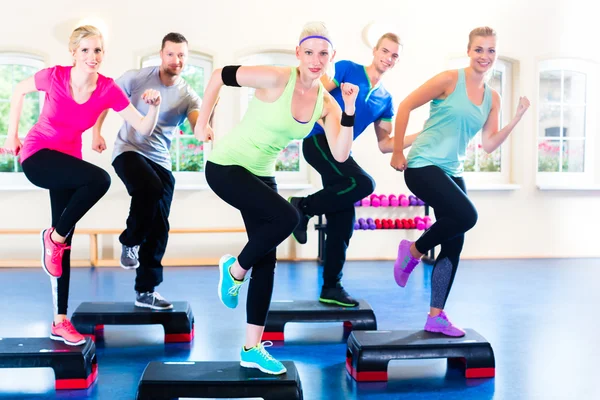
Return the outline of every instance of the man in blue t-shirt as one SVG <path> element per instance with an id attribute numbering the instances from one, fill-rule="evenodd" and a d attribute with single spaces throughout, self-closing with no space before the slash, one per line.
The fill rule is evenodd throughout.
<path id="1" fill-rule="evenodd" d="M 303 142 L 303 153 L 307 162 L 318 171 L 322 178 L 323 189 L 307 197 L 291 197 L 290 201 L 300 212 L 303 217 L 293 234 L 294 238 L 301 244 L 307 243 L 307 223 L 312 216 L 325 214 L 327 221 L 327 232 L 322 286 L 319 302 L 349 307 L 358 305 L 357 301 L 350 296 L 341 285 L 342 269 L 346 259 L 346 250 L 353 232 L 355 216 L 354 203 L 368 196 L 374 191 L 375 185 L 373 180 L 355 161 L 351 155 L 343 164 L 335 161 L 328 146 L 323 127 L 316 123 L 312 131 Z M 382 153 L 393 153 L 392 120 L 394 112 L 391 94 L 381 85 L 381 79 L 386 72 L 394 67 L 398 60 L 401 46 L 399 37 L 392 33 L 386 33 L 378 41 L 373 51 L 373 60 L 369 67 L 344 60 L 335 63 L 335 75 L 333 81 L 324 76 L 322 83 L 340 105 L 344 105 L 340 88 L 341 83 L 347 82 L 357 85 L 359 89 L 356 105 L 354 128 L 354 140 L 373 122 L 379 147 Z M 411 144 L 416 134 L 405 137 L 405 147 Z"/>
<path id="2" fill-rule="evenodd" d="M 124 183 L 131 198 L 130 210 L 125 229 L 118 238 L 122 245 L 121 266 L 126 269 L 136 269 L 135 289 L 136 293 L 135 306 L 159 310 L 172 309 L 173 305 L 154 290 L 163 280 L 162 259 L 167 246 L 169 227 L 168 218 L 173 197 L 175 180 L 171 170 L 170 146 L 174 135 L 179 134 L 181 125 L 188 119 L 193 131 L 202 101 L 181 76 L 188 54 L 188 43 L 185 37 L 178 33 L 169 33 L 163 39 L 160 53 L 161 65 L 128 71 L 116 81 L 139 111 L 145 115 L 148 106 L 139 100 L 146 89 L 159 90 L 162 99 L 156 127 L 150 136 L 141 136 L 130 124 L 124 123 L 118 133 L 113 152 L 113 166 L 118 176 Z M 107 148 L 100 132 L 106 113 L 102 113 L 94 128 L 93 149 L 100 152 Z"/>

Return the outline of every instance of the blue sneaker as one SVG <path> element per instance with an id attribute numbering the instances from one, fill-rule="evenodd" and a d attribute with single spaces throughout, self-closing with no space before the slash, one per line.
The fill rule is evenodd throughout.
<path id="1" fill-rule="evenodd" d="M 242 281 L 238 281 L 234 279 L 230 272 L 230 267 L 236 260 L 236 258 L 230 255 L 224 255 L 219 262 L 219 268 L 220 276 L 218 288 L 218 294 L 219 298 L 224 305 L 229 308 L 236 308 L 238 304 L 238 296 L 241 286 L 246 280 Z"/>
<path id="2" fill-rule="evenodd" d="M 256 368 L 265 373 L 275 375 L 285 374 L 287 370 L 283 364 L 272 357 L 265 349 L 265 345 L 268 347 L 272 346 L 273 342 L 267 341 L 259 344 L 248 350 L 242 347 L 241 354 L 241 359 L 240 366 L 248 368 Z"/>

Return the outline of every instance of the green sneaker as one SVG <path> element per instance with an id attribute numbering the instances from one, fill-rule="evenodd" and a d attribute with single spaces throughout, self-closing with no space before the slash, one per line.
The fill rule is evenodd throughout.
<path id="1" fill-rule="evenodd" d="M 285 374 L 287 370 L 283 364 L 275 359 L 265 350 L 265 346 L 270 347 L 273 343 L 268 341 L 260 343 L 247 351 L 242 345 L 240 366 L 248 368 L 256 368 L 265 373 L 275 375 Z"/>
<path id="2" fill-rule="evenodd" d="M 219 262 L 219 267 L 220 277 L 218 287 L 218 294 L 219 298 L 224 305 L 229 308 L 236 308 L 238 304 L 238 295 L 241 287 L 246 280 L 242 281 L 238 281 L 234 279 L 230 272 L 230 267 L 236 260 L 236 258 L 230 255 L 224 255 Z"/>

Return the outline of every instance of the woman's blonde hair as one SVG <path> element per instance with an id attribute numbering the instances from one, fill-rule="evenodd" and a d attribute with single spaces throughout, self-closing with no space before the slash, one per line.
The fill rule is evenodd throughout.
<path id="1" fill-rule="evenodd" d="M 492 36 L 496 39 L 496 32 L 493 28 L 486 26 L 482 27 L 479 27 L 472 30 L 469 34 L 468 50 L 472 49 L 471 48 L 472 43 L 475 37 L 487 37 Z"/>
<path id="2" fill-rule="evenodd" d="M 77 28 L 73 31 L 70 37 L 69 42 L 69 50 L 72 52 L 76 51 L 80 44 L 81 40 L 86 38 L 93 37 L 99 37 L 101 42 L 102 50 L 104 47 L 104 42 L 102 34 L 99 29 L 94 26 L 90 25 L 85 25 Z"/>
<path id="3" fill-rule="evenodd" d="M 314 22 L 309 22 L 305 24 L 299 38 L 299 44 L 304 39 L 311 36 L 320 36 L 326 39 L 330 44 L 333 49 L 333 42 L 326 26 L 323 22 L 317 21 L 312 21 Z"/>

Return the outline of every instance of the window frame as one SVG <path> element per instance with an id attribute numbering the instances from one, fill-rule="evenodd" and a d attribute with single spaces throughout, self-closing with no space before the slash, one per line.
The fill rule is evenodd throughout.
<path id="1" fill-rule="evenodd" d="M 38 68 L 38 71 L 47 68 L 44 58 L 35 54 L 16 52 L 0 52 L 0 65 L 20 65 Z M 36 190 L 43 190 L 34 185 L 28 180 L 23 172 L 12 171 L 14 172 L 0 172 L 0 190 L 7 191 Z M 39 109 L 41 113 L 44 104 L 45 92 L 38 90 L 39 100 Z M 19 138 L 23 141 L 28 132 L 19 132 Z M 7 137 L 6 133 L 0 133 L 0 138 Z M 18 82 L 13 82 L 13 91 L 14 85 Z"/>
<path id="2" fill-rule="evenodd" d="M 595 157 L 594 148 L 595 137 L 597 126 L 597 118 L 595 114 L 598 104 L 596 91 L 598 80 L 598 65 L 590 61 L 571 58 L 552 58 L 538 61 L 536 74 L 537 96 L 536 128 L 534 137 L 536 182 L 538 186 L 559 186 L 563 187 L 589 185 L 594 182 Z M 563 78 L 564 70 L 586 74 L 585 98 L 585 122 L 584 168 L 583 172 L 539 172 L 539 142 L 543 138 L 540 134 L 541 125 L 540 120 L 542 105 L 555 103 L 544 103 L 540 102 L 541 88 L 541 74 L 548 71 L 561 71 L 561 100 L 557 105 L 564 106 L 563 98 L 564 92 Z M 562 145 L 564 136 L 559 136 L 559 141 Z M 561 113 L 561 127 L 563 123 L 562 111 Z M 571 107 L 574 104 L 565 104 Z"/>

